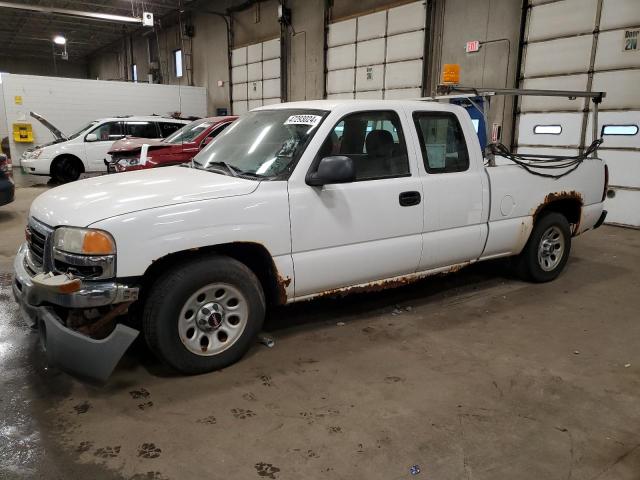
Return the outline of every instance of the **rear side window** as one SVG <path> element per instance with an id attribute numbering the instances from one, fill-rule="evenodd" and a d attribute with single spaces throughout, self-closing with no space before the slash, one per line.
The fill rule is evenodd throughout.
<path id="1" fill-rule="evenodd" d="M 356 180 L 370 180 L 406 176 L 410 175 L 406 146 L 398 115 L 392 111 L 368 111 L 347 115 L 338 122 L 325 141 L 318 154 L 318 159 L 338 155 L 347 156 L 353 159 L 356 167 Z"/>
<path id="2" fill-rule="evenodd" d="M 446 112 L 414 112 L 413 117 L 421 147 L 425 168 L 430 173 L 446 173 L 466 171 L 469 167 L 469 157 L 465 138 L 458 120 L 454 114 Z"/>
<path id="3" fill-rule="evenodd" d="M 162 139 L 167 137 L 181 128 L 186 124 L 167 122 L 158 122 L 157 126 L 158 125 Z"/>
<path id="4" fill-rule="evenodd" d="M 114 141 L 119 139 L 124 136 L 123 130 L 121 122 L 107 122 L 102 124 L 89 133 L 95 133 L 98 137 L 98 141 Z"/>
<path id="5" fill-rule="evenodd" d="M 159 133 L 156 128 L 156 123 L 151 121 L 125 121 L 126 129 L 126 134 L 130 136 L 142 138 L 158 138 Z"/>

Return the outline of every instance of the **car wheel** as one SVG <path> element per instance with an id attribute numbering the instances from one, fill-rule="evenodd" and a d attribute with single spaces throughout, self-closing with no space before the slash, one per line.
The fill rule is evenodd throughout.
<path id="1" fill-rule="evenodd" d="M 207 258 L 200 258 L 170 269 L 155 283 L 146 300 L 143 315 L 143 330 L 148 346 L 168 365 L 185 374 L 195 374 L 218 370 L 236 362 L 248 351 L 262 327 L 265 314 L 265 298 L 260 282 L 252 271 L 242 263 L 229 257 L 212 256 Z"/>
<path id="2" fill-rule="evenodd" d="M 83 166 L 80 160 L 74 157 L 67 156 L 56 159 L 53 164 L 51 170 L 52 177 L 57 181 L 61 183 L 66 183 L 74 181 L 78 179 L 84 170 Z"/>
<path id="3" fill-rule="evenodd" d="M 516 270 L 521 278 L 536 282 L 546 282 L 555 279 L 563 270 L 568 259 L 571 247 L 571 235 L 569 223 L 564 215 L 554 212 L 550 212 L 539 218 L 534 227 L 527 243 L 520 255 L 516 257 L 515 264 Z"/>

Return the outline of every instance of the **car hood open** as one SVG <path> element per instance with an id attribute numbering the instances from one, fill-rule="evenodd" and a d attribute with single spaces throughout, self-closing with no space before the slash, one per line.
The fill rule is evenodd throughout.
<path id="1" fill-rule="evenodd" d="M 86 226 L 104 219 L 124 214 L 171 205 L 205 200 L 251 194 L 259 185 L 259 181 L 244 179 L 192 168 L 176 166 L 101 176 L 78 181 L 54 188 L 37 197 L 31 206 L 30 215 L 50 226 L 66 225 L 79 226 Z"/>
<path id="2" fill-rule="evenodd" d="M 45 118 L 36 112 L 30 111 L 30 116 L 37 120 L 48 129 L 54 136 L 57 141 L 64 141 L 68 139 L 59 129 L 52 124 Z"/>

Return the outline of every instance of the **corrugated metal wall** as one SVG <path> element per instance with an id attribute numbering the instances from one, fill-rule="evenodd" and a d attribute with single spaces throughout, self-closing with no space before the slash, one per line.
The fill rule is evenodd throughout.
<path id="1" fill-rule="evenodd" d="M 608 222 L 634 226 L 640 226 L 640 113 L 640 49 L 626 38 L 640 30 L 640 5 L 638 0 L 559 0 L 553 1 L 531 0 L 528 15 L 522 69 L 521 85 L 526 88 L 606 91 L 607 95 L 600 107 L 598 131 L 605 139 L 599 155 L 609 164 L 611 192 L 605 206 L 609 212 Z M 592 141 L 592 105 L 585 101 L 538 97 L 524 97 L 521 101 L 518 122 L 517 144 L 520 152 L 537 151 L 541 153 L 576 153 Z"/>
<path id="2" fill-rule="evenodd" d="M 426 2 L 419 1 L 331 23 L 328 28 L 326 66 L 327 70 L 326 83 L 327 98 L 366 98 L 370 99 L 415 98 L 422 96 L 424 42 L 426 11 Z"/>

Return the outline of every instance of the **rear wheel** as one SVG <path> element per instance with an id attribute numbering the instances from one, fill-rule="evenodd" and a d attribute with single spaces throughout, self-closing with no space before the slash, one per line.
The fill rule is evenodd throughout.
<path id="1" fill-rule="evenodd" d="M 83 164 L 78 158 L 71 156 L 63 156 L 54 160 L 51 169 L 51 176 L 57 181 L 61 183 L 66 183 L 74 181 L 78 179 L 84 170 Z"/>
<path id="2" fill-rule="evenodd" d="M 262 327 L 265 313 L 265 301 L 262 288 L 257 278 L 248 267 L 234 259 L 220 256 L 212 256 L 195 260 L 168 270 L 154 285 L 146 301 L 143 316 L 143 327 L 146 340 L 153 351 L 163 360 L 178 371 L 188 374 L 202 373 L 223 368 L 239 360 L 248 350 Z"/>
<path id="3" fill-rule="evenodd" d="M 516 271 L 521 278 L 537 282 L 546 282 L 555 279 L 564 268 L 568 259 L 571 247 L 571 234 L 569 224 L 565 216 L 555 212 L 549 212 L 538 219 L 527 243 L 520 255 L 515 260 Z"/>

